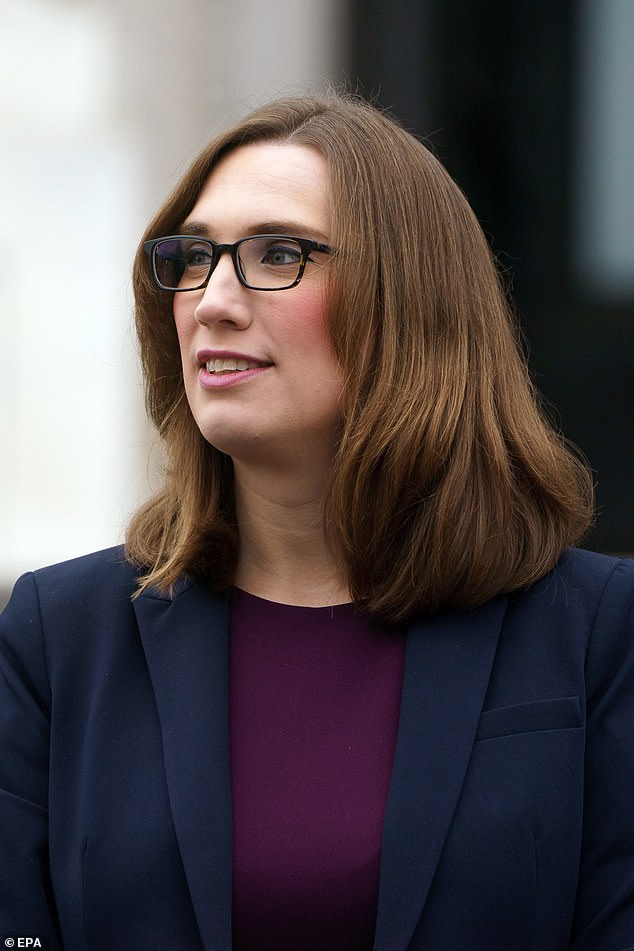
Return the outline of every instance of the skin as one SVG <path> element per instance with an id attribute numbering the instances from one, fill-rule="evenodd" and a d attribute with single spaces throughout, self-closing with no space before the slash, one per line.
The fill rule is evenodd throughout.
<path id="1" fill-rule="evenodd" d="M 284 603 L 319 605 L 349 600 L 347 588 L 335 566 L 322 531 L 321 498 L 341 419 L 342 373 L 328 335 L 324 270 L 329 258 L 315 253 L 297 287 L 281 291 L 254 291 L 240 285 L 229 254 L 224 254 L 204 290 L 174 294 L 174 315 L 181 353 L 186 394 L 192 414 L 206 440 L 233 458 L 241 549 L 236 584 L 254 594 Z M 327 162 L 319 152 L 305 146 L 260 142 L 236 149 L 222 160 L 209 177 L 183 228 L 194 229 L 220 243 L 233 242 L 250 234 L 278 231 L 329 243 L 330 195 Z M 248 372 L 212 378 L 201 365 L 201 355 L 244 358 L 259 365 Z"/>

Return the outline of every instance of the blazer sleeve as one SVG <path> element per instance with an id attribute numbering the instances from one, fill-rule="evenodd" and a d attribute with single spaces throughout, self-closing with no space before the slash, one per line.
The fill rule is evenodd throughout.
<path id="1" fill-rule="evenodd" d="M 52 949 L 61 948 L 56 924 L 48 862 L 48 784 L 51 696 L 36 586 L 32 575 L 26 575 L 17 582 L 10 600 L 0 618 L 0 935 L 47 935 Z"/>
<path id="2" fill-rule="evenodd" d="M 634 951 L 634 561 L 620 561 L 616 566 L 605 588 L 595 619 L 589 644 L 586 672 L 587 692 L 587 715 L 584 826 L 579 883 L 570 951 Z"/>

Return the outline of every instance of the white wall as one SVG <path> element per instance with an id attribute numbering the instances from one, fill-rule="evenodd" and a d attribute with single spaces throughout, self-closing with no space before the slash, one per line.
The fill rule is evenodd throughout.
<path id="1" fill-rule="evenodd" d="M 73 0 L 21 0 L 3 7 L 0 37 L 0 113 L 4 127 L 0 159 L 0 588 L 8 587 L 20 571 L 121 541 L 125 519 L 148 491 L 147 458 L 151 435 L 145 422 L 131 327 L 130 265 L 136 243 L 147 220 L 199 148 L 218 130 L 265 99 L 340 80 L 345 34 L 344 3 L 333 0 L 266 0 Z"/>

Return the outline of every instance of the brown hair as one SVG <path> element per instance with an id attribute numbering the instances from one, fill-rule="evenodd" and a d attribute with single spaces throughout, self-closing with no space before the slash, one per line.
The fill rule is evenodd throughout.
<path id="1" fill-rule="evenodd" d="M 189 213 L 212 169 L 228 151 L 255 141 L 285 141 L 311 146 L 327 157 L 332 187 L 332 244 L 343 251 L 332 270 L 330 333 L 347 381 L 341 435 L 324 500 L 324 524 L 335 555 L 347 577 L 353 598 L 378 617 L 393 622 L 443 607 L 466 608 L 532 583 L 553 567 L 566 546 L 581 539 L 591 520 L 593 495 L 590 474 L 544 417 L 532 386 L 493 257 L 478 222 L 459 188 L 431 152 L 390 118 L 362 101 L 332 94 L 321 98 L 282 99 L 264 106 L 216 139 L 201 153 L 148 228 L 142 240 L 174 232 Z M 168 462 L 164 488 L 135 514 L 126 537 L 128 557 L 147 570 L 141 584 L 168 590 L 181 573 L 206 579 L 214 591 L 226 590 L 233 582 L 239 543 L 234 511 L 231 461 L 203 440 L 185 398 L 170 296 L 154 288 L 140 247 L 134 265 L 136 316 L 148 410 L 167 446 Z"/>

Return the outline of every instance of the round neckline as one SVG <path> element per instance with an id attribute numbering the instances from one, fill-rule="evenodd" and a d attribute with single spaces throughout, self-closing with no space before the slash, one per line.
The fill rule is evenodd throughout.
<path id="1" fill-rule="evenodd" d="M 271 607 L 298 609 L 308 611 L 325 611 L 340 610 L 348 608 L 355 608 L 355 602 L 351 600 L 332 604 L 318 605 L 309 605 L 286 602 L 269 599 L 249 592 L 242 588 L 234 586 L 231 593 L 236 595 L 240 598 L 245 598 L 257 603 L 258 602 Z"/>

